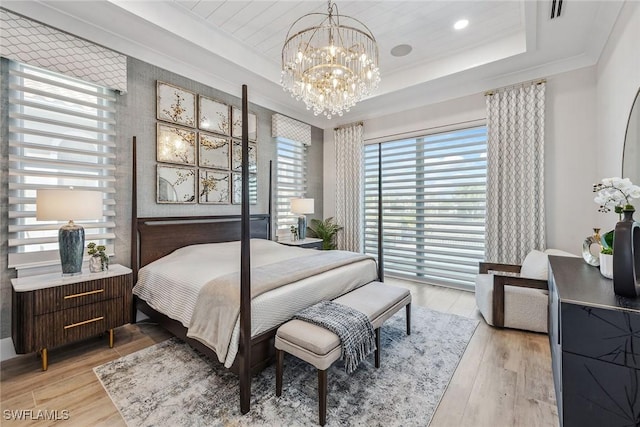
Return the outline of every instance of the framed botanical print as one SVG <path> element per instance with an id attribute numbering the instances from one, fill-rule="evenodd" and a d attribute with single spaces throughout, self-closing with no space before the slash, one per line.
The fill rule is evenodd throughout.
<path id="1" fill-rule="evenodd" d="M 196 185 L 196 169 L 177 167 L 157 164 L 157 203 L 172 203 L 176 204 L 185 203 L 195 203 Z"/>
<path id="2" fill-rule="evenodd" d="M 198 125 L 200 129 L 229 136 L 231 135 L 230 121 L 230 109 L 229 105 L 223 103 L 210 98 L 199 95 L 199 115 Z"/>
<path id="3" fill-rule="evenodd" d="M 242 138 L 242 113 L 241 109 L 234 107 L 232 109 L 232 136 L 236 138 Z M 257 141 L 257 116 L 252 113 L 248 113 L 248 126 L 249 132 L 248 139 L 251 141 Z"/>
<path id="4" fill-rule="evenodd" d="M 223 172 L 203 169 L 199 169 L 199 203 L 222 204 L 230 204 L 230 176 L 229 172 Z"/>
<path id="5" fill-rule="evenodd" d="M 199 150 L 198 155 L 200 167 L 212 168 L 226 170 L 230 170 L 230 142 L 229 138 L 222 137 L 211 134 L 206 134 L 200 131 L 199 136 Z"/>
<path id="6" fill-rule="evenodd" d="M 190 165 L 196 165 L 196 133 L 194 130 L 183 128 L 161 123 L 157 123 L 157 161 L 162 162 Z"/>
<path id="7" fill-rule="evenodd" d="M 239 173 L 232 173 L 232 204 L 241 204 L 242 200 L 242 175 Z M 257 204 L 257 175 L 253 174 L 249 174 L 249 198 L 250 204 Z"/>
<path id="8" fill-rule="evenodd" d="M 232 171 L 237 172 L 241 172 L 242 162 L 242 145 L 241 141 L 232 140 L 232 154 L 231 158 L 232 163 L 231 167 Z M 257 145 L 252 143 L 248 143 L 249 153 L 249 173 L 257 173 Z"/>
<path id="9" fill-rule="evenodd" d="M 157 119 L 190 127 L 195 127 L 196 99 L 196 94 L 194 93 L 170 84 L 157 81 Z"/>

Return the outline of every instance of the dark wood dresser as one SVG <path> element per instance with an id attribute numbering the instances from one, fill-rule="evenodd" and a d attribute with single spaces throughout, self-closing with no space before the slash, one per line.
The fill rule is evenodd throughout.
<path id="1" fill-rule="evenodd" d="M 77 276 L 61 277 L 60 273 L 48 274 L 12 279 L 13 291 L 12 320 L 12 337 L 17 354 L 21 354 L 39 351 L 42 357 L 42 369 L 46 370 L 48 366 L 47 349 L 108 332 L 110 346 L 113 347 L 113 329 L 130 322 L 132 298 L 132 272 L 129 268 L 115 264 L 103 273 L 85 273 Z"/>
<path id="2" fill-rule="evenodd" d="M 640 426 L 640 298 L 631 299 L 614 295 L 612 280 L 604 278 L 597 267 L 589 266 L 580 258 L 549 256 L 549 334 L 555 387 L 560 423 L 564 427 L 605 427 Z"/>

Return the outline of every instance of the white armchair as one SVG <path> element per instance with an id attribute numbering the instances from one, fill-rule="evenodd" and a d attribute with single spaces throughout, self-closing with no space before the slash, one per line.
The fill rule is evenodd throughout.
<path id="1" fill-rule="evenodd" d="M 476 280 L 475 294 L 477 306 L 485 320 L 489 325 L 547 333 L 548 329 L 547 319 L 548 303 L 548 255 L 570 256 L 575 257 L 575 255 L 562 251 L 553 249 L 549 249 L 544 252 L 533 250 L 525 258 L 521 265 L 504 264 L 481 262 Z M 508 274 L 499 274 L 504 271 Z"/>

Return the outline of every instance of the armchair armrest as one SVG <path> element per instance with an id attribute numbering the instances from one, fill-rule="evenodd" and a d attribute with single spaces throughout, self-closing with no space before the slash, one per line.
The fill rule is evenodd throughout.
<path id="1" fill-rule="evenodd" d="M 479 273 L 486 274 L 490 271 L 499 271 L 517 273 L 521 271 L 521 265 L 506 264 L 486 262 L 479 262 Z"/>
<path id="2" fill-rule="evenodd" d="M 505 285 L 543 290 L 548 290 L 548 284 L 547 280 L 543 280 L 527 278 L 507 276 L 496 274 L 493 278 L 493 290 L 492 313 L 494 326 L 499 327 L 504 327 L 505 314 L 504 313 L 504 304 L 505 300 L 504 287 Z"/>

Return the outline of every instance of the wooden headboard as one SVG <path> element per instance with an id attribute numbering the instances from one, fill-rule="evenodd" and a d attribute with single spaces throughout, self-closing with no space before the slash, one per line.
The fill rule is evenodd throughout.
<path id="1" fill-rule="evenodd" d="M 204 216 L 182 217 L 159 217 L 137 218 L 135 226 L 138 232 L 137 247 L 136 253 L 132 253 L 132 267 L 134 271 L 182 247 L 195 244 L 224 242 L 240 240 L 241 236 L 241 218 L 239 214 L 230 216 Z M 270 239 L 270 216 L 266 214 L 251 215 L 251 238 Z"/>

